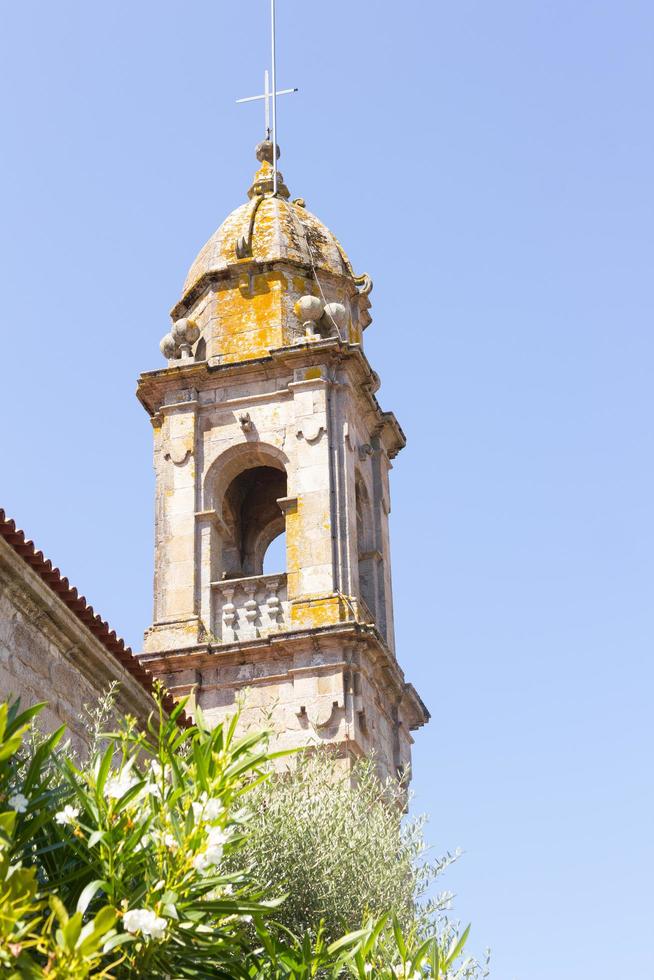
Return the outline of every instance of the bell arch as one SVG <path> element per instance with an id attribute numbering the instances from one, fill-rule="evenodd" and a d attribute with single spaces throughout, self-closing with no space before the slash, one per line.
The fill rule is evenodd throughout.
<path id="1" fill-rule="evenodd" d="M 263 575 L 263 559 L 269 543 L 285 530 L 285 515 L 277 502 L 287 496 L 287 457 L 275 447 L 259 443 L 246 443 L 231 447 L 217 458 L 207 472 L 204 483 L 205 508 L 216 513 L 222 530 L 220 554 L 211 562 L 219 578 L 234 578 Z"/>
<path id="2" fill-rule="evenodd" d="M 245 470 L 258 466 L 269 466 L 288 473 L 289 459 L 283 451 L 270 444 L 258 442 L 244 442 L 229 447 L 216 458 L 206 472 L 203 483 L 203 505 L 205 510 L 215 510 L 219 512 L 227 489 L 232 480 Z"/>

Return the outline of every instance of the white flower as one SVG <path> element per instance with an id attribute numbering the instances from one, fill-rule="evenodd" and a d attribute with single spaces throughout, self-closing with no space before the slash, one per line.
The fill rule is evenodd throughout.
<path id="1" fill-rule="evenodd" d="M 145 849 L 151 842 L 151 835 L 144 833 L 134 848 L 134 853 L 137 853 Z"/>
<path id="2" fill-rule="evenodd" d="M 164 769 L 159 761 L 153 758 L 150 763 L 150 767 L 152 774 L 155 779 L 160 780 L 162 777 Z"/>
<path id="3" fill-rule="evenodd" d="M 203 851 L 195 855 L 193 862 L 193 866 L 196 870 L 200 871 L 204 871 L 209 866 L 209 862 L 207 859 L 207 852 Z"/>
<path id="4" fill-rule="evenodd" d="M 218 827 L 210 827 L 207 833 L 207 842 L 209 846 L 214 847 L 218 846 L 222 847 L 228 840 L 228 836 L 222 828 Z"/>
<path id="5" fill-rule="evenodd" d="M 422 973 L 418 971 L 412 973 L 406 972 L 412 968 L 408 963 L 405 968 L 400 962 L 392 967 L 395 976 L 400 980 L 422 980 Z"/>
<path id="6" fill-rule="evenodd" d="M 220 864 L 222 857 L 222 847 L 208 847 L 207 849 L 197 854 L 193 860 L 193 866 L 199 871 L 205 871 L 208 867 Z"/>
<path id="7" fill-rule="evenodd" d="M 117 777 L 112 777 L 107 780 L 105 784 L 105 792 L 108 797 L 117 799 L 121 797 L 138 782 L 138 778 L 127 770 L 123 770 Z"/>
<path id="8" fill-rule="evenodd" d="M 206 792 L 202 792 L 199 801 L 194 801 L 191 803 L 196 823 L 201 819 L 210 822 L 217 819 L 222 813 L 224 809 L 223 805 L 220 799 L 215 797 L 209 798 Z"/>
<path id="9" fill-rule="evenodd" d="M 212 866 L 219 865 L 222 859 L 222 847 L 208 847 L 205 853 L 207 864 Z"/>
<path id="10" fill-rule="evenodd" d="M 164 935 L 166 927 L 166 920 L 150 910 L 142 908 L 143 909 L 133 909 L 126 912 L 123 918 L 124 927 L 129 932 L 133 934 L 140 932 L 146 937 L 150 937 L 154 939 L 160 939 Z"/>
<path id="11" fill-rule="evenodd" d="M 61 825 L 65 825 L 74 823 L 79 814 L 79 810 L 69 804 L 67 804 L 62 811 L 57 812 L 55 815 L 55 821 Z"/>
<path id="12" fill-rule="evenodd" d="M 193 860 L 193 864 L 196 869 L 202 871 L 211 866 L 220 864 L 222 859 L 223 845 L 227 842 L 228 838 L 223 829 L 219 827 L 212 827 L 207 831 L 206 842 L 206 849 L 197 854 Z"/>
<path id="13" fill-rule="evenodd" d="M 224 809 L 221 800 L 218 798 L 210 798 L 206 800 L 204 807 L 204 818 L 208 821 L 213 821 L 219 817 Z"/>
<path id="14" fill-rule="evenodd" d="M 163 835 L 163 842 L 166 847 L 172 850 L 178 849 L 178 843 L 175 837 L 172 833 L 168 832 Z"/>
<path id="15" fill-rule="evenodd" d="M 229 883 L 222 886 L 218 886 L 212 889 L 204 895 L 205 900 L 216 901 L 224 898 L 224 897 L 233 895 L 234 891 L 232 884 Z"/>
<path id="16" fill-rule="evenodd" d="M 18 792 L 8 799 L 8 805 L 18 813 L 25 813 L 29 802 L 27 797 L 23 793 Z"/>

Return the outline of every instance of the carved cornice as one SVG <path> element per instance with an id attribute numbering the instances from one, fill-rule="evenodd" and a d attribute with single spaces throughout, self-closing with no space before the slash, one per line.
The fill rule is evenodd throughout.
<path id="1" fill-rule="evenodd" d="M 400 666 L 374 625 L 349 622 L 337 625 L 294 630 L 230 643 L 218 644 L 207 642 L 168 652 L 150 652 L 139 657 L 147 667 L 158 675 L 165 676 L 175 691 L 174 674 L 191 668 L 203 670 L 212 668 L 216 670 L 274 659 L 278 664 L 288 659 L 287 676 L 298 670 L 293 664 L 294 655 L 301 649 L 309 649 L 315 654 L 335 653 L 336 659 L 308 665 L 306 673 L 319 673 L 341 667 L 345 669 L 361 669 L 360 657 L 369 661 L 373 672 L 383 671 L 384 682 L 377 682 L 373 685 L 396 704 L 404 703 L 410 719 L 408 727 L 413 730 L 425 724 L 429 718 L 429 712 L 411 684 L 407 684 Z M 358 663 L 342 661 L 343 648 L 355 641 Z M 235 682 L 231 681 L 225 685 L 232 688 Z M 244 681 L 242 686 L 247 687 L 250 682 Z M 265 682 L 260 677 L 256 683 Z"/>
<path id="2" fill-rule="evenodd" d="M 373 427 L 378 432 L 385 451 L 391 460 L 406 444 L 406 438 L 394 414 L 381 409 L 375 393 L 379 385 L 379 379 L 360 346 L 342 342 L 335 338 L 315 340 L 309 345 L 302 343 L 276 349 L 263 358 L 221 365 L 210 365 L 205 362 L 182 362 L 173 366 L 142 374 L 138 380 L 137 397 L 151 416 L 162 410 L 179 409 L 190 406 L 191 399 L 164 407 L 166 392 L 193 389 L 198 392 L 216 388 L 219 381 L 232 382 L 235 377 L 246 383 L 283 377 L 288 371 L 327 362 L 334 368 L 346 366 L 351 375 L 352 388 L 362 394 L 376 423 Z M 221 402 L 200 403 L 199 411 L 215 410 L 259 400 L 265 401 L 288 397 L 289 389 L 296 385 L 339 384 L 333 379 L 329 381 L 322 377 L 305 382 L 289 381 L 288 388 Z"/>

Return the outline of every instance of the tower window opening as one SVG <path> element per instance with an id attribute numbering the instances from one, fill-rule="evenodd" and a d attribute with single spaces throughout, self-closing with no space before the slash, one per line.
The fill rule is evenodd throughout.
<path id="1" fill-rule="evenodd" d="M 286 573 L 286 533 L 283 531 L 270 542 L 263 559 L 263 575 L 269 575 L 282 572 Z"/>
<path id="2" fill-rule="evenodd" d="M 285 530 L 285 519 L 277 501 L 287 495 L 287 481 L 285 472 L 270 466 L 255 466 L 241 472 L 228 487 L 223 504 L 223 520 L 229 532 L 229 538 L 223 549 L 223 577 L 234 578 L 262 575 L 264 558 L 270 546 Z"/>

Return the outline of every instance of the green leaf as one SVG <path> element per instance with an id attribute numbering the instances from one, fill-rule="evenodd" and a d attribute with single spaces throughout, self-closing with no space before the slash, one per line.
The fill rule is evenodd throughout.
<path id="1" fill-rule="evenodd" d="M 0 747 L 0 761 L 6 760 L 13 756 L 20 748 L 22 744 L 22 736 L 27 729 L 27 725 L 25 728 L 19 731 L 11 737 L 8 737 Z"/>
<path id="2" fill-rule="evenodd" d="M 108 892 L 110 889 L 109 883 L 101 879 L 96 879 L 85 886 L 77 902 L 77 910 L 84 915 L 90 903 L 98 891 L 102 890 Z"/>
<path id="3" fill-rule="evenodd" d="M 103 952 L 107 953 L 120 946 L 139 941 L 141 937 L 128 933 L 119 933 L 108 939 L 103 946 Z"/>
<path id="4" fill-rule="evenodd" d="M 40 702 L 33 705 L 18 714 L 15 714 L 20 702 L 16 701 L 11 706 L 7 719 L 6 732 L 7 736 L 12 736 L 20 729 L 24 732 L 29 726 L 33 718 L 37 716 L 47 704 L 47 702 Z"/>
<path id="5" fill-rule="evenodd" d="M 81 931 L 82 925 L 82 913 L 76 912 L 63 927 L 62 932 L 66 947 L 72 951 L 75 947 Z"/>
<path id="6" fill-rule="evenodd" d="M 471 926 L 469 924 L 466 928 L 463 933 L 458 939 L 455 937 L 446 956 L 445 961 L 443 965 L 445 969 L 448 969 L 458 957 L 462 951 L 468 938 Z"/>
<path id="7" fill-rule="evenodd" d="M 405 943 L 400 926 L 400 925 L 396 916 L 393 916 L 393 930 L 398 951 L 405 965 L 407 958 L 407 952 Z"/>
<path id="8" fill-rule="evenodd" d="M 69 916 L 63 903 L 59 897 L 51 894 L 48 899 L 49 904 L 57 919 L 60 923 L 64 925 L 68 922 Z"/>
<path id="9" fill-rule="evenodd" d="M 433 980 L 440 980 L 441 973 L 440 970 L 440 950 L 437 942 L 434 941 L 431 957 L 431 972 Z"/>
<path id="10" fill-rule="evenodd" d="M 115 752 L 115 748 L 111 743 L 102 755 L 98 769 L 96 780 L 96 791 L 99 797 L 104 796 L 104 788 Z"/>
<path id="11" fill-rule="evenodd" d="M 369 930 L 365 929 L 361 929 L 356 931 L 348 933 L 329 945 L 328 949 L 328 953 L 332 955 L 340 950 L 352 947 L 358 943 L 369 934 Z"/>
<path id="12" fill-rule="evenodd" d="M 8 839 L 12 837 L 16 823 L 17 815 L 16 810 L 11 810 L 0 813 L 0 834 Z"/>
<path id="13" fill-rule="evenodd" d="M 117 918 L 115 910 L 109 906 L 104 906 L 97 914 L 93 920 L 96 931 L 106 931 L 112 927 Z"/>

